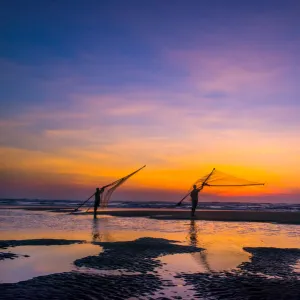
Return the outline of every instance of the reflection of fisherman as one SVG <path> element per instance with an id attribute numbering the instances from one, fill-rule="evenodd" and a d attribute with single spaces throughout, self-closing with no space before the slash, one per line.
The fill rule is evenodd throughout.
<path id="1" fill-rule="evenodd" d="M 200 232 L 194 219 L 192 219 L 190 225 L 189 231 L 190 245 L 195 247 L 199 246 L 197 247 L 201 246 L 200 244 L 201 240 L 203 242 L 202 238 L 198 239 L 198 236 Z M 208 261 L 207 254 L 207 250 L 203 249 L 203 251 L 199 251 L 198 253 L 191 253 L 192 257 L 203 267 L 207 270 L 206 271 L 211 273 L 214 272 L 211 267 Z"/>
<path id="2" fill-rule="evenodd" d="M 98 228 L 98 220 L 96 217 L 93 221 L 92 234 L 92 241 L 95 242 L 99 239 L 100 236 Z"/>
<path id="3" fill-rule="evenodd" d="M 194 184 L 193 189 L 190 194 L 192 202 L 192 214 L 191 214 L 193 218 L 195 216 L 195 212 L 198 202 L 198 194 L 200 190 L 199 188 L 198 190 L 196 184 L 195 186 Z"/>
<path id="4" fill-rule="evenodd" d="M 98 189 L 100 188 L 96 188 L 95 196 L 94 207 L 94 218 L 98 217 L 97 216 L 97 210 L 100 204 L 101 200 L 101 195 L 104 191 L 104 188 Z"/>
<path id="5" fill-rule="evenodd" d="M 196 247 L 198 242 L 197 235 L 197 228 L 195 222 L 196 221 L 192 219 L 190 225 L 189 236 L 190 234 L 190 243 L 191 245 Z"/>

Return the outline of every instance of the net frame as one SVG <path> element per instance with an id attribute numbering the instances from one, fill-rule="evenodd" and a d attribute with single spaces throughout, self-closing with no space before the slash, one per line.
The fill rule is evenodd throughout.
<path id="1" fill-rule="evenodd" d="M 106 191 L 104 189 L 104 191 L 101 195 L 100 202 L 100 206 L 101 208 L 105 208 L 107 207 L 110 200 L 114 191 L 120 186 L 124 183 L 131 177 L 141 170 L 147 166 L 145 164 L 144 166 L 126 176 L 118 180 L 107 186 L 106 187 L 112 186 Z"/>
<path id="2" fill-rule="evenodd" d="M 181 204 L 190 194 L 193 189 L 193 186 L 196 185 L 196 190 L 197 188 L 200 192 L 205 186 L 212 187 L 235 187 L 256 186 L 262 186 L 265 184 L 263 183 L 240 178 L 220 171 L 214 168 L 210 173 L 205 176 L 202 177 L 197 180 L 196 181 L 188 191 L 188 192 L 177 204 L 177 206 Z M 222 183 L 222 181 L 226 181 L 230 183 Z"/>

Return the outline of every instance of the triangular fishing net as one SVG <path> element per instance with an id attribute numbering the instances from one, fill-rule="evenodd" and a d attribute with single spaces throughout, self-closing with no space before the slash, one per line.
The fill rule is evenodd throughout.
<path id="1" fill-rule="evenodd" d="M 105 191 L 101 194 L 101 199 L 100 204 L 101 202 L 101 207 L 103 208 L 107 207 L 108 204 L 114 191 L 121 185 L 125 182 L 132 176 L 138 172 L 146 166 L 144 166 L 139 169 L 128 175 L 114 182 L 111 187 L 107 190 L 103 190 Z"/>
<path id="2" fill-rule="evenodd" d="M 200 179 L 196 181 L 197 188 L 201 187 L 203 183 L 205 187 L 206 186 L 213 187 L 219 186 L 222 187 L 230 187 L 230 186 L 234 187 L 253 186 L 257 185 L 261 185 L 263 184 L 255 181 L 251 181 L 246 179 L 239 178 L 214 169 L 210 176 L 209 175 L 209 174 Z"/>
<path id="3" fill-rule="evenodd" d="M 240 178 L 222 172 L 215 169 L 212 169 L 214 170 L 210 173 L 198 179 L 190 188 L 188 194 L 176 205 L 180 205 L 182 201 L 186 199 L 190 194 L 192 190 L 195 184 L 197 189 L 201 190 L 205 187 L 240 187 L 253 186 L 263 185 L 265 184 L 261 183 L 258 182 Z"/>

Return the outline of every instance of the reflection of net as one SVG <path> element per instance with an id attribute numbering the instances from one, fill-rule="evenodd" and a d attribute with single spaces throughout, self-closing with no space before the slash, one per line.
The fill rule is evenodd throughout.
<path id="1" fill-rule="evenodd" d="M 114 191 L 121 185 L 125 182 L 132 176 L 145 167 L 144 165 L 143 167 L 128 175 L 120 179 L 115 182 L 114 183 L 108 190 L 103 192 L 101 199 L 101 207 L 103 208 L 107 207 L 109 201 Z"/>

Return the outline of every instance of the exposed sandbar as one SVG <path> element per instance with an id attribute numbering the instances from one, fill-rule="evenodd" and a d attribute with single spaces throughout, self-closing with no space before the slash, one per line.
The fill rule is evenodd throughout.
<path id="1" fill-rule="evenodd" d="M 256 211 L 252 211 L 214 210 L 198 210 L 194 219 L 198 220 L 219 221 L 236 221 L 259 222 L 273 222 L 287 224 L 300 224 L 300 212 L 276 212 Z M 106 215 L 128 217 L 149 217 L 157 219 L 169 220 L 187 220 L 191 219 L 191 214 L 189 210 L 169 209 L 106 209 L 98 211 L 98 215 Z"/>
<path id="2" fill-rule="evenodd" d="M 27 255 L 22 255 L 9 252 L 0 252 L 0 262 L 1 260 L 10 259 L 14 259 L 20 257 L 20 256 L 25 257 L 30 257 Z"/>
<path id="3" fill-rule="evenodd" d="M 173 244 L 177 241 L 155 238 L 141 238 L 133 241 L 123 242 L 97 242 L 93 244 L 101 245 L 105 250 L 97 256 L 91 256 L 76 260 L 74 265 L 100 269 L 112 269 L 114 270 L 123 269 L 136 272 L 145 273 L 150 271 L 154 271 L 154 269 L 161 266 L 161 262 L 155 258 L 157 258 L 161 256 L 174 254 L 198 252 L 204 249 L 192 246 Z"/>
<path id="4" fill-rule="evenodd" d="M 241 210 L 197 210 L 194 219 L 212 221 L 234 221 L 257 222 L 271 222 L 285 224 L 300 224 L 300 212 L 274 211 L 263 211 Z M 107 215 L 123 217 L 147 217 L 165 220 L 187 220 L 191 219 L 191 212 L 187 209 L 168 209 L 134 208 L 108 208 L 106 209 L 98 209 L 98 215 Z M 36 211 L 45 211 L 65 213 L 72 213 L 75 209 L 65 206 L 26 206 L 11 207 L 0 206 L 0 209 L 22 209 Z M 92 208 L 89 212 L 79 211 L 74 213 L 79 215 L 84 214 L 93 215 Z"/>
<path id="5" fill-rule="evenodd" d="M 204 273 L 190 274 L 186 274 L 179 276 L 182 278 L 189 284 L 194 286 L 195 295 L 196 295 L 195 299 L 224 299 L 228 300 L 245 299 L 265 299 L 300 300 L 300 281 L 293 278 L 286 278 L 280 279 L 276 278 L 270 279 L 254 274 L 248 274 L 226 273 L 218 273 L 208 274 Z"/>
<path id="6" fill-rule="evenodd" d="M 251 261 L 242 263 L 239 268 L 244 271 L 258 273 L 263 271 L 263 273 L 270 276 L 289 277 L 295 276 L 296 277 L 300 275 L 295 272 L 293 266 L 296 265 L 297 261 L 300 260 L 300 249 L 294 248 L 287 248 L 287 249 L 267 247 L 244 247 L 243 249 L 248 252 L 252 254 Z"/>
<path id="7" fill-rule="evenodd" d="M 41 300 L 56 299 L 84 300 L 97 299 L 117 300 L 127 299 L 131 297 L 139 297 L 146 294 L 153 293 L 161 288 L 161 282 L 160 278 L 151 274 L 132 275 L 122 276 L 100 276 L 75 272 L 63 273 L 37 277 L 30 280 L 12 284 L 0 284 L 1 293 L 0 294 L 0 299 L 10 300 L 23 299 Z"/>
<path id="8" fill-rule="evenodd" d="M 181 297 L 173 295 L 169 298 L 163 291 L 170 286 L 174 286 L 173 281 L 162 279 L 159 274 L 147 274 L 143 272 L 144 268 L 148 271 L 153 271 L 153 267 L 160 267 L 159 265 L 143 264 L 143 260 L 154 261 L 161 255 L 180 253 L 187 253 L 193 251 L 202 251 L 200 248 L 174 244 L 172 240 L 149 238 L 143 238 L 128 242 L 116 242 L 94 243 L 103 246 L 105 251 L 98 255 L 106 259 L 101 261 L 87 259 L 82 265 L 97 268 L 113 270 L 117 267 L 131 271 L 140 271 L 142 274 L 126 275 L 100 275 L 77 272 L 69 272 L 38 277 L 18 283 L 0 284 L 0 299 L 76 299 L 126 299 L 131 298 L 138 299 L 143 296 L 150 300 L 156 291 L 163 295 L 160 299 L 182 299 Z M 243 248 L 252 254 L 251 261 L 240 265 L 237 270 L 205 273 L 179 273 L 174 277 L 184 279 L 189 289 L 194 289 L 193 299 L 225 299 L 229 300 L 244 299 L 279 299 L 296 300 L 300 299 L 300 282 L 298 276 L 290 266 L 300 258 L 300 249 L 256 248 Z M 105 262 L 104 267 L 100 266 Z"/>
<path id="9" fill-rule="evenodd" d="M 300 249 L 290 249 L 268 248 L 259 247 L 255 248 L 243 248 L 247 251 L 252 254 L 250 262 L 242 263 L 237 269 L 230 272 L 218 272 L 211 274 L 202 273 L 186 274 L 181 273 L 178 277 L 183 278 L 186 282 L 194 287 L 196 295 L 202 299 L 212 298 L 233 300 L 238 299 L 279 299 L 296 300 L 300 299 L 300 283 L 298 274 L 293 271 L 291 264 L 295 264 L 300 257 Z"/>
<path id="10" fill-rule="evenodd" d="M 0 249 L 5 249 L 9 247 L 26 246 L 42 246 L 61 245 L 68 245 L 72 244 L 85 243 L 85 241 L 83 240 L 75 240 L 55 239 L 28 239 L 26 240 L 0 240 Z"/>

